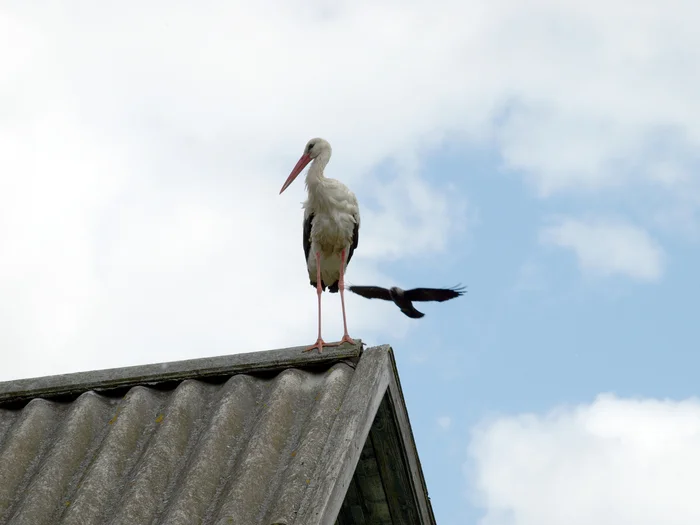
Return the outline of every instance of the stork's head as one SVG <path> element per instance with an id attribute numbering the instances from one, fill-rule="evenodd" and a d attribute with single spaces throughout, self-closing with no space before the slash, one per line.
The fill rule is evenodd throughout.
<path id="1" fill-rule="evenodd" d="M 331 147 L 327 140 L 320 138 L 313 138 L 307 142 L 303 153 L 287 179 L 281 189 L 280 194 L 290 185 L 301 172 L 311 161 L 321 157 L 329 160 L 331 153 Z"/>

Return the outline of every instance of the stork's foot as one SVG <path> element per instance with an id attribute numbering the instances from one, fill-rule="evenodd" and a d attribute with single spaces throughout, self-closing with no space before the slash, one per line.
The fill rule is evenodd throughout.
<path id="1" fill-rule="evenodd" d="M 319 353 L 322 353 L 324 345 L 325 346 L 327 347 L 336 346 L 342 343 L 326 343 L 322 338 L 318 338 L 316 343 L 304 349 L 303 352 L 306 352 L 311 351 L 315 349 L 318 349 Z"/>
<path id="2" fill-rule="evenodd" d="M 337 342 L 333 343 L 330 343 L 326 346 L 338 346 L 343 344 L 344 343 L 349 343 L 353 345 L 357 344 L 356 343 L 348 334 L 345 334 L 341 340 Z"/>

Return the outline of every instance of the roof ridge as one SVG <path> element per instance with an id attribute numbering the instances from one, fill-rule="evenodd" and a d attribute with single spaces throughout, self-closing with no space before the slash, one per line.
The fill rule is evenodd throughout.
<path id="1" fill-rule="evenodd" d="M 0 405 L 41 397 L 74 396 L 89 390 L 102 391 L 126 388 L 138 385 L 149 385 L 189 379 L 211 378 L 246 373 L 260 373 L 277 371 L 288 368 L 303 368 L 329 364 L 345 360 L 356 360 L 362 355 L 364 343 L 358 339 L 355 345 L 344 344 L 338 347 L 328 347 L 323 353 L 311 352 L 302 352 L 303 346 L 280 349 L 150 364 L 23 379 L 0 382 Z"/>

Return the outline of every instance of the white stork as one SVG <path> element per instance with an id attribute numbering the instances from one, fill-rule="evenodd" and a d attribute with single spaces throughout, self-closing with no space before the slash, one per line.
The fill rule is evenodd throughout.
<path id="1" fill-rule="evenodd" d="M 320 354 L 324 346 L 336 346 L 346 342 L 354 344 L 354 340 L 348 335 L 344 298 L 344 273 L 358 244 L 359 236 L 360 218 L 358 202 L 355 194 L 340 181 L 324 177 L 324 169 L 330 159 L 332 151 L 330 144 L 325 139 L 315 138 L 308 141 L 301 157 L 280 190 L 280 194 L 289 186 L 307 165 L 311 162 L 305 181 L 308 197 L 304 203 L 303 244 L 310 284 L 316 288 L 318 300 L 318 335 L 317 342 L 303 351 L 309 351 L 318 348 Z M 330 293 L 340 292 L 344 330 L 343 338 L 338 343 L 325 343 L 321 336 L 321 295 L 327 286 Z"/>

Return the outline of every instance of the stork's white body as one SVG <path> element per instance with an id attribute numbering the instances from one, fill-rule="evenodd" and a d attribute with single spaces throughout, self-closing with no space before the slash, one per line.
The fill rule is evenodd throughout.
<path id="1" fill-rule="evenodd" d="M 280 190 L 280 194 L 289 186 L 304 168 L 311 162 L 306 178 L 308 197 L 304 203 L 303 244 L 310 283 L 316 288 L 318 300 L 318 338 L 316 344 L 306 349 L 308 351 L 316 348 L 321 352 L 325 343 L 321 336 L 321 298 L 322 292 L 327 286 L 330 292 L 340 292 L 341 304 L 343 315 L 344 335 L 340 342 L 331 344 L 355 343 L 348 333 L 345 311 L 344 292 L 344 272 L 358 244 L 360 220 L 358 201 L 354 193 L 339 181 L 325 177 L 323 171 L 331 156 L 331 146 L 325 139 L 317 138 L 308 142 L 301 157 Z"/>
<path id="2" fill-rule="evenodd" d="M 316 253 L 320 253 L 322 281 L 328 286 L 339 281 L 342 250 L 346 251 L 346 268 L 348 255 L 357 228 L 360 224 L 360 217 L 358 201 L 354 193 L 339 181 L 319 176 L 315 165 L 310 168 L 307 177 L 308 198 L 304 203 L 304 223 L 313 213 L 313 219 L 310 237 L 311 245 L 306 261 L 310 281 L 315 283 L 317 278 Z"/>

